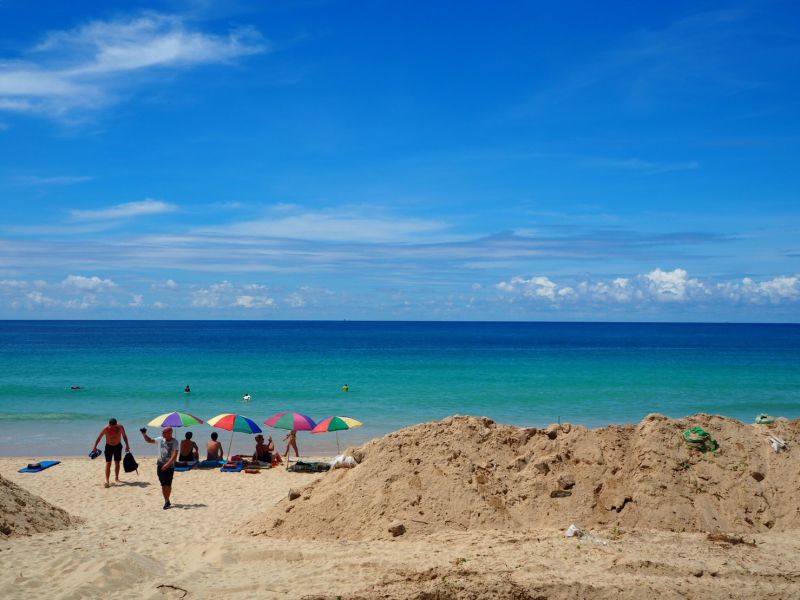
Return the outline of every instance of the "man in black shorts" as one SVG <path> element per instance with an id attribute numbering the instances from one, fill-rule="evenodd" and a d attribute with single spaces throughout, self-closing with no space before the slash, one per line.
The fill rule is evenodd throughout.
<path id="1" fill-rule="evenodd" d="M 173 430 L 170 426 L 163 429 L 163 437 L 152 438 L 147 435 L 145 428 L 139 429 L 143 437 L 146 442 L 152 444 L 158 443 L 159 447 L 159 455 L 157 461 L 157 475 L 162 488 L 162 493 L 165 502 L 163 508 L 168 510 L 171 505 L 170 500 L 171 490 L 174 473 L 174 467 L 178 457 L 179 441 L 173 437 Z"/>
<path id="2" fill-rule="evenodd" d="M 119 482 L 120 465 L 123 447 L 122 440 L 124 440 L 126 453 L 130 451 L 129 442 L 124 428 L 115 418 L 111 418 L 108 425 L 99 434 L 94 445 L 93 451 L 97 450 L 100 441 L 105 435 L 106 441 L 104 452 L 106 462 L 105 475 L 105 488 L 110 487 L 110 472 L 112 457 L 115 463 L 115 480 Z"/>

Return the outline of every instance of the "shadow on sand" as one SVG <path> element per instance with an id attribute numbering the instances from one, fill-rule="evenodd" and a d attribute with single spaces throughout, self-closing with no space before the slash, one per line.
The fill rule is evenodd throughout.
<path id="1" fill-rule="evenodd" d="M 203 508 L 207 507 L 207 504 L 199 503 L 187 504 L 173 503 L 171 505 L 171 509 L 190 509 Z"/>
<path id="2" fill-rule="evenodd" d="M 138 487 L 142 488 L 150 486 L 152 484 L 150 482 L 142 481 L 118 481 L 115 485 L 129 486 Z"/>

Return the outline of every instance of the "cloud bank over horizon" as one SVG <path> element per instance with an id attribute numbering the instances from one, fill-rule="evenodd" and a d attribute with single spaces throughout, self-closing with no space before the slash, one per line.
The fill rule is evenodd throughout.
<path id="1" fill-rule="evenodd" d="M 391 319 L 411 314 L 420 319 L 417 311 L 424 310 L 433 318 L 463 318 L 501 320 L 511 314 L 522 320 L 526 314 L 569 320 L 575 307 L 624 309 L 625 321 L 644 317 L 657 319 L 682 314 L 678 312 L 659 313 L 656 309 L 667 304 L 672 309 L 681 305 L 690 311 L 769 305 L 796 308 L 800 303 L 800 274 L 788 275 L 757 281 L 747 276 L 739 280 L 719 281 L 690 277 L 686 270 L 679 268 L 668 271 L 657 268 L 648 272 L 609 280 L 587 279 L 568 282 L 546 276 L 516 276 L 487 287 L 476 283 L 456 289 L 443 300 L 415 298 L 413 293 L 393 292 L 384 317 Z M 229 318 L 312 318 L 320 310 L 331 316 L 374 319 L 380 315 L 360 313 L 355 294 L 308 286 L 293 288 L 256 282 L 238 283 L 224 280 L 208 284 L 179 283 L 171 279 L 151 283 L 147 286 L 132 284 L 123 285 L 102 276 L 70 274 L 60 281 L 0 279 L 0 308 L 5 318 L 84 318 L 91 310 L 99 310 L 107 318 L 202 318 L 224 311 Z M 523 310 L 509 313 L 507 309 L 512 305 Z M 473 313 L 477 306 L 483 312 Z"/>

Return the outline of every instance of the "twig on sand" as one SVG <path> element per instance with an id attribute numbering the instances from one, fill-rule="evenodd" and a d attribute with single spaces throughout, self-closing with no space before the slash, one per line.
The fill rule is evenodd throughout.
<path id="1" fill-rule="evenodd" d="M 756 541 L 751 541 L 749 542 L 745 540 L 740 536 L 734 536 L 722 533 L 708 533 L 707 538 L 710 541 L 723 543 L 727 543 L 733 545 L 743 544 L 752 547 L 756 547 Z"/>
<path id="2" fill-rule="evenodd" d="M 156 587 L 162 594 L 166 593 L 170 593 L 170 591 L 176 591 L 182 593 L 179 597 L 182 598 L 186 597 L 188 594 L 188 590 L 169 584 L 161 584 Z"/>

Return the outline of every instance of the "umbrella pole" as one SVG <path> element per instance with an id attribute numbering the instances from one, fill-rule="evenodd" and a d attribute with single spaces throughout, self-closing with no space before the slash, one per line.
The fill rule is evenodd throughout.
<path id="1" fill-rule="evenodd" d="M 334 432 L 336 433 L 337 449 L 337 455 L 341 454 L 340 449 L 339 442 L 338 431 Z"/>
<path id="2" fill-rule="evenodd" d="M 227 461 L 228 460 L 229 462 L 231 457 L 230 453 L 232 445 L 233 435 L 234 435 L 234 431 L 232 428 L 231 432 L 231 436 L 229 444 L 228 457 Z"/>

